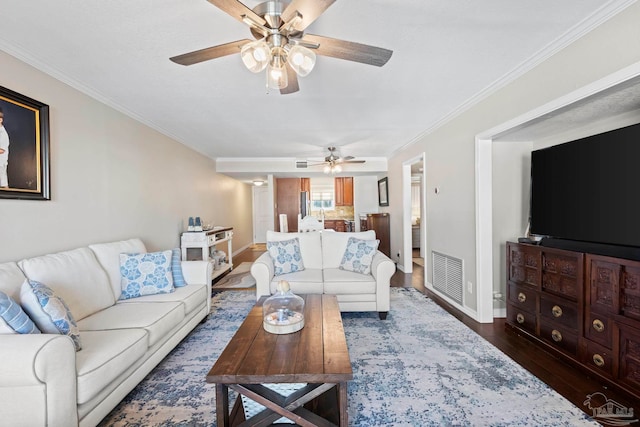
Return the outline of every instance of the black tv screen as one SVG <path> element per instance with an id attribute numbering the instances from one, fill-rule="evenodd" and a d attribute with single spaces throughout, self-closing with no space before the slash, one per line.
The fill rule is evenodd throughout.
<path id="1" fill-rule="evenodd" d="M 640 247 L 640 124 L 619 129 L 550 147 L 533 151 L 531 158 L 530 230 L 532 234 L 585 242 Z"/>

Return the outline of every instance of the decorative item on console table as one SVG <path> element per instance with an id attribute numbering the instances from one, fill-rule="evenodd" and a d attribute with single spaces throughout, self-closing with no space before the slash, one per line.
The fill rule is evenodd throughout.
<path id="1" fill-rule="evenodd" d="M 227 271 L 233 269 L 232 256 L 232 251 L 233 227 L 214 227 L 208 231 L 192 232 L 184 232 L 181 236 L 181 252 L 183 261 L 187 261 L 202 260 L 207 261 L 211 260 L 211 248 L 227 241 L 227 262 L 221 264 L 213 271 L 212 280 Z"/>
<path id="2" fill-rule="evenodd" d="M 534 341 L 636 398 L 640 398 L 640 262 L 535 245 L 507 242 L 507 324 Z"/>

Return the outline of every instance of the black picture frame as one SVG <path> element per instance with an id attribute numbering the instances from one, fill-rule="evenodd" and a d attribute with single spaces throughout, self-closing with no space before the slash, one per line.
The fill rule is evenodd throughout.
<path id="1" fill-rule="evenodd" d="M 388 182 L 387 177 L 378 180 L 378 190 L 379 206 L 389 206 L 388 193 Z"/>
<path id="2" fill-rule="evenodd" d="M 49 128 L 49 106 L 33 99 L 4 87 L 0 86 L 0 108 L 3 114 L 3 125 L 9 139 L 8 156 L 8 162 L 5 161 L 8 186 L 0 187 L 0 199 L 50 200 L 50 151 Z M 0 175 L 5 172 L 0 169 Z M 4 167 L 1 163 L 0 168 Z"/>

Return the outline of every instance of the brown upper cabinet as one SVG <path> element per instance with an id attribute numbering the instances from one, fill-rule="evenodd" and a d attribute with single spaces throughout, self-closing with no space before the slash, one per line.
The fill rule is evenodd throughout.
<path id="1" fill-rule="evenodd" d="M 353 206 L 353 177 L 336 177 L 334 186 L 335 194 L 335 206 Z"/>
<path id="2" fill-rule="evenodd" d="M 300 179 L 301 187 L 300 191 L 309 193 L 310 195 L 311 187 L 310 178 L 302 178 Z"/>

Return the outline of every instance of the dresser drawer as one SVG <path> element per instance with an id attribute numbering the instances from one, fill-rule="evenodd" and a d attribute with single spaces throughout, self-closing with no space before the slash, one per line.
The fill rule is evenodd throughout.
<path id="1" fill-rule="evenodd" d="M 540 321 L 540 337 L 553 346 L 575 355 L 577 352 L 578 343 L 577 334 L 573 331 L 559 324 L 542 319 Z"/>
<path id="2" fill-rule="evenodd" d="M 561 325 L 567 328 L 570 328 L 577 332 L 578 326 L 578 315 L 577 304 L 559 299 L 542 295 L 540 298 L 540 313 L 542 317 L 547 319 L 554 324 Z"/>
<path id="3" fill-rule="evenodd" d="M 518 283 L 528 284 L 537 288 L 540 286 L 541 268 L 540 248 L 536 246 L 519 245 L 509 243 L 507 247 L 508 280 Z"/>
<path id="4" fill-rule="evenodd" d="M 542 277 L 541 282 L 542 290 L 566 297 L 570 298 L 575 301 L 580 293 L 582 288 L 583 268 L 583 258 L 582 254 L 567 251 L 549 250 L 543 250 L 542 257 Z"/>
<path id="5" fill-rule="evenodd" d="M 613 324 L 611 319 L 601 314 L 593 312 L 586 311 L 585 314 L 584 334 L 585 338 L 598 343 L 610 349 L 612 348 L 612 328 Z"/>
<path id="6" fill-rule="evenodd" d="M 515 306 L 522 310 L 535 313 L 537 312 L 538 302 L 537 304 L 538 294 L 531 286 L 519 285 L 509 281 L 509 301 Z"/>
<path id="7" fill-rule="evenodd" d="M 533 334 L 537 334 L 536 327 L 537 320 L 535 314 L 521 309 L 521 308 L 509 303 L 507 306 L 507 321 L 511 324 L 529 332 Z"/>
<path id="8" fill-rule="evenodd" d="M 640 329 L 635 328 L 622 324 L 618 324 L 620 334 L 619 338 L 620 342 L 620 364 L 618 376 L 619 380 L 628 386 L 633 388 L 640 393 Z"/>
<path id="9" fill-rule="evenodd" d="M 580 360 L 585 364 L 603 374 L 609 377 L 613 377 L 614 363 L 614 359 L 611 350 L 599 344 L 586 339 L 581 342 Z"/>

